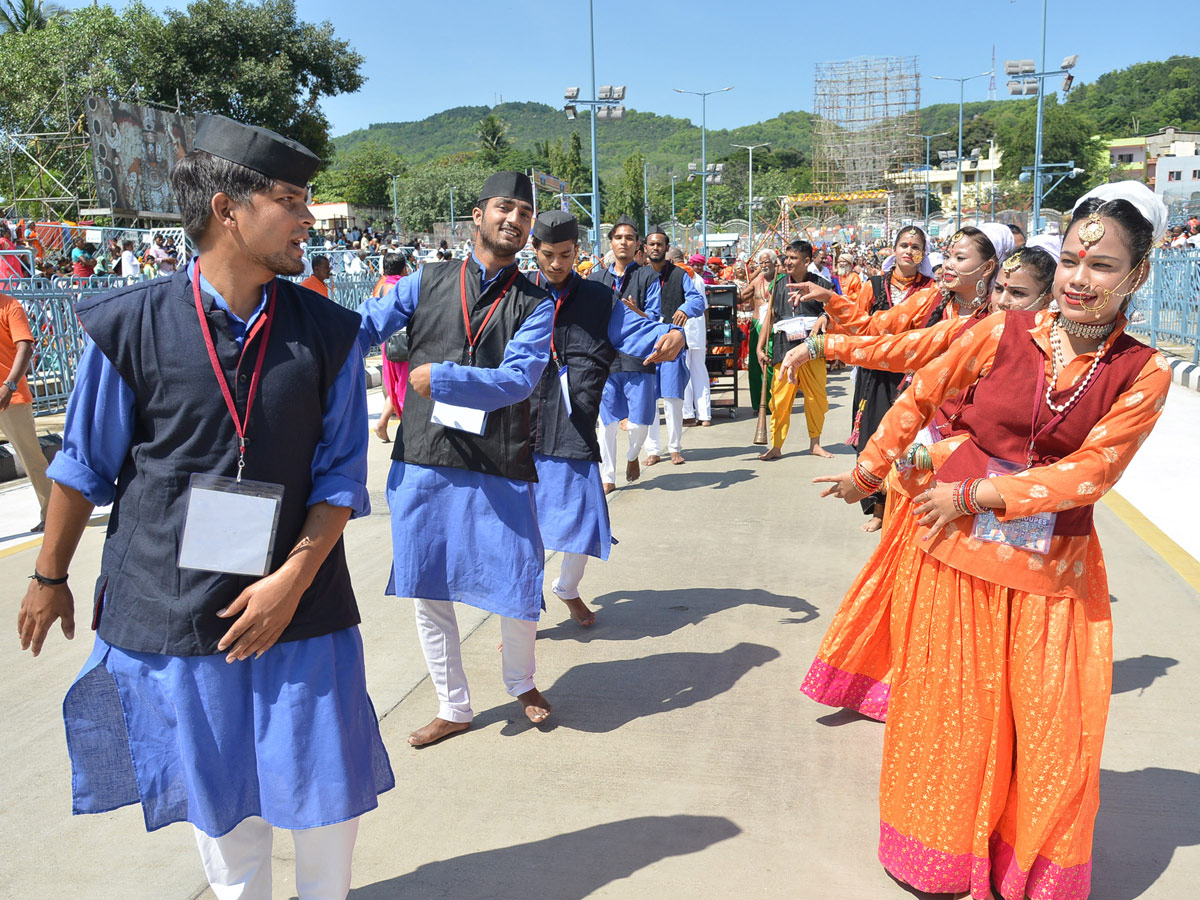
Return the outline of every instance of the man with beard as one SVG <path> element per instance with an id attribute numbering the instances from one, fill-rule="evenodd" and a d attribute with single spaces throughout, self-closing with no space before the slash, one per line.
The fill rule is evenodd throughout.
<path id="1" fill-rule="evenodd" d="M 588 555 L 607 560 L 611 541 L 607 508 L 597 464 L 600 458 L 596 429 L 602 392 L 609 369 L 619 350 L 651 364 L 673 358 L 684 348 L 683 334 L 676 328 L 641 315 L 602 284 L 580 278 L 573 269 L 578 250 L 578 224 L 574 216 L 555 210 L 540 213 L 533 227 L 533 244 L 540 272 L 538 283 L 547 285 L 556 306 L 550 361 L 531 399 L 531 429 L 538 479 L 535 489 L 540 530 L 546 549 L 563 553 L 561 571 L 551 590 L 566 603 L 574 620 L 582 626 L 594 625 L 595 617 L 578 593 Z"/>
<path id="2" fill-rule="evenodd" d="M 473 715 L 462 659 L 454 602 L 461 602 L 499 615 L 502 640 L 502 675 L 507 692 L 518 700 L 530 722 L 544 722 L 552 708 L 534 685 L 534 644 L 542 603 L 544 556 L 534 502 L 535 465 L 531 443 L 529 397 L 548 362 L 554 309 L 548 294 L 518 271 L 517 254 L 525 245 L 533 219 L 533 186 L 522 172 L 499 172 L 486 179 L 474 210 L 475 246 L 465 259 L 430 262 L 361 307 L 360 348 L 383 343 L 394 331 L 407 326 L 411 386 L 395 442 L 387 486 L 392 525 L 394 563 L 387 594 L 414 598 L 418 633 L 440 707 L 435 719 L 409 736 L 411 746 L 424 746 L 468 729 Z"/>
<path id="3" fill-rule="evenodd" d="M 702 325 L 706 303 L 704 296 L 696 289 L 693 279 L 667 259 L 670 243 L 664 227 L 658 225 L 647 238 L 646 247 L 648 265 L 635 275 L 635 296 L 644 297 L 643 309 L 657 309 L 662 319 L 684 328 L 691 319 L 698 319 Z M 689 381 L 688 359 L 682 356 L 672 361 L 659 364 L 656 381 L 656 394 L 663 399 L 667 424 L 668 448 L 673 465 L 683 464 L 682 443 L 684 394 Z M 647 466 L 661 462 L 658 416 L 655 408 L 647 442 Z M 693 334 L 691 343 L 704 343 Z"/>
<path id="4" fill-rule="evenodd" d="M 626 418 L 629 424 L 626 481 L 633 482 L 640 477 L 639 457 L 650 425 L 656 418 L 654 365 L 647 366 L 640 358 L 619 353 L 604 388 L 600 412 L 602 430 L 600 442 L 600 473 L 606 495 L 616 489 L 616 447 L 618 424 Z M 629 216 L 623 214 L 609 232 L 610 250 L 615 260 L 611 267 L 597 266 L 587 278 L 607 285 L 619 300 L 634 299 L 631 293 L 632 279 L 640 268 L 635 259 L 639 244 L 637 226 Z"/>
<path id="5" fill-rule="evenodd" d="M 19 617 L 20 643 L 37 655 L 54 620 L 71 639 L 75 614 L 67 570 L 94 504 L 113 504 L 91 619 L 98 631 L 93 652 L 63 702 L 76 813 L 100 813 L 139 802 L 149 831 L 180 820 L 193 824 L 207 878 L 219 897 L 270 897 L 272 826 L 294 830 L 297 893 L 303 898 L 346 897 L 358 820 L 395 783 L 366 688 L 359 618 L 340 535 L 349 517 L 368 513 L 365 384 L 355 315 L 279 276 L 303 272 L 301 243 L 313 221 L 304 188 L 321 161 L 304 147 L 272 132 L 216 116 L 199 116 L 193 150 L 177 162 L 171 177 L 184 227 L 200 253 L 172 277 L 138 284 L 82 301 L 75 309 L 89 337 L 67 413 L 63 447 L 47 471 L 53 481 L 45 537 Z"/>
<path id="6" fill-rule="evenodd" d="M 780 459 L 789 428 L 792 407 L 797 389 L 804 394 L 804 408 L 810 441 L 809 452 L 815 456 L 832 459 L 832 454 L 821 446 L 820 439 L 828 406 L 826 382 L 827 370 L 823 359 L 813 360 L 801 367 L 797 374 L 797 383 L 781 376 L 780 366 L 787 351 L 801 343 L 805 335 L 797 331 L 775 331 L 775 325 L 789 320 L 799 327 L 801 318 L 807 319 L 812 333 L 821 333 L 829 320 L 820 302 L 795 300 L 788 285 L 811 281 L 828 290 L 833 290 L 832 283 L 808 269 L 813 257 L 812 244 L 803 240 L 794 240 L 786 247 L 784 267 L 789 276 L 777 280 L 773 292 L 772 304 L 758 340 L 758 357 L 765 370 L 769 364 L 774 366 L 770 403 L 770 448 L 758 457 L 761 461 Z M 768 336 L 772 342 L 771 356 L 767 355 Z"/>

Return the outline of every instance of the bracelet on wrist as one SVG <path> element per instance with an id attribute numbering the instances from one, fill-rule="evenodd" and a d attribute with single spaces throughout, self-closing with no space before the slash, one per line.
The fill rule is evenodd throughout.
<path id="1" fill-rule="evenodd" d="M 67 583 L 69 575 L 65 575 L 60 578 L 50 578 L 41 574 L 35 569 L 33 574 L 29 576 L 31 580 L 35 581 L 39 584 L 45 586 L 57 586 Z"/>
<path id="2" fill-rule="evenodd" d="M 870 495 L 876 492 L 883 480 L 882 478 L 877 478 L 860 465 L 856 465 L 851 472 L 851 476 L 852 480 L 856 486 L 862 493 Z"/>

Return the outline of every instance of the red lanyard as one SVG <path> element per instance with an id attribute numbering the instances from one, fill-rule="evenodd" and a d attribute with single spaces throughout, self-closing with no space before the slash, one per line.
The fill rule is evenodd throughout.
<path id="1" fill-rule="evenodd" d="M 556 367 L 559 367 L 559 363 L 555 344 L 554 333 L 557 323 L 557 315 L 562 306 L 572 295 L 576 287 L 576 281 L 573 274 L 570 279 L 570 286 L 564 293 L 560 299 L 556 301 L 551 334 L 550 351 Z M 538 277 L 538 281 L 539 287 L 543 276 L 539 270 Z M 547 285 L 550 285 L 547 279 Z"/>
<path id="2" fill-rule="evenodd" d="M 465 285 L 465 277 L 469 260 L 464 260 L 460 273 L 460 292 L 465 329 L 468 343 L 469 364 L 474 365 L 474 354 L 476 345 L 481 338 L 493 314 L 515 281 L 519 271 L 515 266 L 512 274 L 500 294 L 492 304 L 478 332 L 473 335 L 471 325 Z"/>
<path id="3" fill-rule="evenodd" d="M 245 430 L 257 390 L 264 361 L 275 308 L 275 283 L 273 279 L 266 312 L 245 337 L 238 363 L 239 370 L 246 346 L 261 329 L 262 337 L 247 397 L 245 419 L 239 418 L 234 400 L 219 360 L 201 300 L 200 281 L 200 263 L 197 259 L 192 279 L 195 304 L 210 361 L 238 437 L 238 453 L 237 480 L 241 482 L 245 449 Z"/>

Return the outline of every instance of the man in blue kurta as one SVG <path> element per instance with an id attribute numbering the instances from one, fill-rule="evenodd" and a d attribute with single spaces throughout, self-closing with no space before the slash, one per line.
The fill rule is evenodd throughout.
<path id="1" fill-rule="evenodd" d="M 554 307 L 547 293 L 518 271 L 516 255 L 525 245 L 533 221 L 532 184 L 522 172 L 499 172 L 486 180 L 473 213 L 476 235 L 473 251 L 464 259 L 428 263 L 361 308 L 360 346 L 380 344 L 397 329 L 408 327 L 411 388 L 394 446 L 387 487 L 392 523 L 394 562 L 387 593 L 414 599 L 418 633 L 440 707 L 433 721 L 409 735 L 412 746 L 425 746 L 468 728 L 473 715 L 453 603 L 461 602 L 501 616 L 502 674 L 507 693 L 518 699 L 531 722 L 540 723 L 550 714 L 550 705 L 535 686 L 534 640 L 541 609 L 544 553 L 535 510 L 533 486 L 537 478 L 530 436 L 529 397 L 548 362 Z"/>
<path id="2" fill-rule="evenodd" d="M 659 224 L 647 235 L 646 249 L 648 265 L 638 272 L 634 286 L 635 295 L 645 295 L 645 307 L 657 309 L 662 319 L 683 327 L 691 319 L 703 318 L 706 305 L 705 296 L 697 290 L 691 276 L 667 259 L 670 242 L 665 228 Z M 683 397 L 690 377 L 685 354 L 676 359 L 659 365 L 656 375 L 656 395 L 663 400 L 668 436 L 667 449 L 673 464 L 682 464 Z M 657 464 L 662 458 L 657 410 L 646 439 L 647 465 Z"/>
<path id="3" fill-rule="evenodd" d="M 608 286 L 581 278 L 574 270 L 579 245 L 577 219 L 563 211 L 549 210 L 539 215 L 533 226 L 533 243 L 540 272 L 538 283 L 547 285 L 555 304 L 551 360 L 531 398 L 531 434 L 538 477 L 535 492 L 540 530 L 546 549 L 562 553 L 561 571 L 551 590 L 566 603 L 575 621 L 584 627 L 594 624 L 595 616 L 580 597 L 579 588 L 588 556 L 607 559 L 612 541 L 606 501 L 597 464 L 600 458 L 596 429 L 602 392 L 610 368 L 619 350 L 650 363 L 673 359 L 685 346 L 680 330 L 643 315 L 634 305 L 622 302 Z"/>
<path id="4" fill-rule="evenodd" d="M 294 830 L 297 892 L 302 900 L 346 897 L 358 820 L 394 782 L 366 688 L 358 614 L 340 536 L 349 517 L 367 513 L 365 383 L 354 314 L 276 275 L 296 275 L 303 269 L 300 243 L 313 223 L 304 188 L 320 161 L 305 148 L 274 133 L 214 116 L 201 116 L 192 151 L 175 164 L 171 180 L 186 231 L 200 252 L 181 272 L 84 300 L 75 310 L 89 336 L 68 409 L 63 447 L 47 471 L 53 482 L 45 538 L 19 618 L 20 642 L 37 654 L 54 620 L 72 637 L 75 605 L 66 581 L 69 564 L 94 504 L 113 504 L 92 613 L 96 645 L 63 704 L 73 775 L 74 813 L 98 813 L 140 802 L 149 831 L 180 820 L 192 823 L 208 882 L 219 897 L 267 900 L 271 895 L 272 826 Z"/>
<path id="5" fill-rule="evenodd" d="M 605 494 L 615 491 L 617 430 L 620 422 L 627 419 L 629 443 L 625 479 L 631 483 L 640 477 L 639 457 L 648 429 L 655 415 L 655 365 L 647 365 L 638 357 L 619 353 L 604 387 L 600 413 L 602 429 L 600 440 L 600 471 Z M 631 292 L 633 281 L 641 267 L 635 259 L 639 243 L 637 225 L 628 215 L 622 215 L 609 232 L 610 249 L 614 257 L 612 267 L 596 266 L 588 275 L 589 280 L 605 284 L 620 301 L 633 297 Z M 645 311 L 643 296 L 640 308 Z"/>

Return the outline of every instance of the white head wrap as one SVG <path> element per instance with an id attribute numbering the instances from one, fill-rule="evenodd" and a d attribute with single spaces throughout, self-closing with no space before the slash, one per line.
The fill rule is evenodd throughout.
<path id="1" fill-rule="evenodd" d="M 1144 184 L 1136 181 L 1125 180 L 1100 185 L 1087 193 L 1077 201 L 1073 210 L 1078 208 L 1085 200 L 1096 198 L 1106 201 L 1122 199 L 1132 204 L 1152 227 L 1154 243 L 1160 240 L 1167 230 L 1168 211 L 1162 200 Z"/>
<path id="2" fill-rule="evenodd" d="M 928 255 L 928 259 L 931 269 L 931 271 L 942 265 L 944 261 L 944 256 L 941 252 L 935 251 Z"/>
<path id="3" fill-rule="evenodd" d="M 1052 256 L 1056 263 L 1061 259 L 1062 238 L 1058 236 L 1045 234 L 1038 235 L 1027 240 L 1026 247 L 1036 247 L 1046 252 Z"/>
<path id="4" fill-rule="evenodd" d="M 930 262 L 930 255 L 927 251 L 923 256 L 918 268 L 919 273 L 932 278 L 933 272 L 933 268 Z M 900 231 L 906 231 L 915 230 L 923 235 L 925 248 L 928 248 L 930 242 L 927 234 L 920 226 L 914 225 L 906 226 Z M 893 252 L 884 261 L 881 268 L 885 276 L 895 265 L 895 256 Z"/>
<path id="5" fill-rule="evenodd" d="M 1012 232 L 1007 225 L 997 222 L 982 223 L 978 228 L 988 237 L 997 255 L 997 267 L 1015 250 L 1015 240 Z"/>

